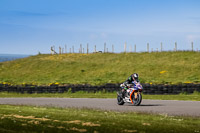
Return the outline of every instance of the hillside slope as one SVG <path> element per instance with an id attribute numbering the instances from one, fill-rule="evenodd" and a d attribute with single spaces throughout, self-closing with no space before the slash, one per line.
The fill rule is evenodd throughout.
<path id="1" fill-rule="evenodd" d="M 143 83 L 172 83 L 195 82 L 200 82 L 200 53 L 196 52 L 156 52 L 154 53 L 124 53 L 116 54 L 108 53 L 104 54 L 100 53 L 90 54 L 74 54 L 52 55 L 39 55 L 7 62 L 0 63 L 0 82 L 8 82 L 16 84 L 30 83 L 37 84 L 46 84 L 58 82 L 59 83 L 86 84 L 84 83 L 93 84 L 114 83 L 118 83 L 122 82 L 128 78 L 132 73 L 137 72 L 140 77 L 140 81 Z"/>

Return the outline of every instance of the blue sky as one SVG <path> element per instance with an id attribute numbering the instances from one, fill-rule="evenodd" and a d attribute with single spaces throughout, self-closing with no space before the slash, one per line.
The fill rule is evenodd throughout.
<path id="1" fill-rule="evenodd" d="M 81 43 L 85 47 L 89 42 L 90 52 L 94 51 L 94 45 L 96 45 L 98 50 L 103 51 L 105 41 L 109 51 L 113 44 L 116 52 L 122 52 L 124 48 L 124 43 L 127 42 L 127 47 L 132 46 L 133 51 L 135 43 L 137 47 L 137 51 L 145 51 L 147 42 L 150 44 L 150 49 L 160 49 L 160 44 L 162 41 L 164 50 L 173 50 L 175 41 L 178 45 L 178 49 L 183 50 L 187 50 L 191 48 L 191 41 L 194 41 L 194 49 L 200 49 L 200 0 L 0 0 L 0 53 L 13 54 L 37 54 L 39 50 L 42 53 L 49 53 L 51 45 L 55 45 L 57 52 L 59 46 L 64 47 L 66 44 L 68 49 L 74 45 L 77 52 Z"/>

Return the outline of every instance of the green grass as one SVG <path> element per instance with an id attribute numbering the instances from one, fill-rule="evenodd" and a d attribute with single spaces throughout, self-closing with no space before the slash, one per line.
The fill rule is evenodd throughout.
<path id="1" fill-rule="evenodd" d="M 147 99 L 162 100 L 180 100 L 195 101 L 200 101 L 200 94 L 195 92 L 196 93 L 190 94 L 186 94 L 172 95 L 143 95 L 143 99 Z"/>
<path id="2" fill-rule="evenodd" d="M 117 94 L 116 92 L 110 93 L 105 93 L 99 92 L 95 93 L 91 93 L 80 91 L 81 92 L 71 93 L 35 93 L 31 94 L 25 93 L 24 94 L 18 93 L 13 92 L 13 93 L 4 92 L 0 92 L 0 96 L 1 98 L 6 97 L 34 97 L 32 98 L 37 97 L 46 97 L 67 98 L 116 98 Z"/>
<path id="3" fill-rule="evenodd" d="M 21 84 L 25 83 L 34 84 L 46 84 L 53 83 L 57 82 L 63 84 L 93 84 L 116 83 L 120 83 L 127 79 L 133 72 L 139 73 L 141 82 L 144 83 L 180 83 L 187 82 L 200 83 L 200 52 L 155 52 L 153 53 L 125 53 L 115 54 L 109 53 L 103 54 L 99 53 L 93 54 L 74 54 L 52 55 L 39 55 L 13 61 L 6 62 L 0 63 L 0 82 L 9 82 L 15 84 Z"/>
<path id="4" fill-rule="evenodd" d="M 88 109 L 60 108 L 55 108 L 24 106 L 0 105 L 0 132 L 61 132 L 88 132 L 92 133 L 103 132 L 110 132 L 114 133 L 123 132 L 128 132 L 151 133 L 164 133 L 177 132 L 181 133 L 186 132 L 200 132 L 200 118 L 184 117 L 161 115 L 157 115 L 137 113 L 125 113 L 105 111 L 96 110 Z"/>
<path id="5" fill-rule="evenodd" d="M 23 93 L 25 94 L 17 93 L 12 93 L 4 92 L 0 92 L 0 96 L 1 98 L 8 97 L 34 97 L 32 98 L 41 97 L 45 97 L 68 98 L 116 98 L 116 92 L 110 93 L 96 92 L 98 93 L 89 93 L 81 91 L 80 92 L 72 93 L 37 93 L 31 94 Z M 199 92 L 195 92 L 192 94 L 182 94 L 184 93 L 177 95 L 144 95 L 144 94 L 142 95 L 143 99 L 161 100 L 183 100 L 196 101 L 200 101 L 200 94 Z"/>

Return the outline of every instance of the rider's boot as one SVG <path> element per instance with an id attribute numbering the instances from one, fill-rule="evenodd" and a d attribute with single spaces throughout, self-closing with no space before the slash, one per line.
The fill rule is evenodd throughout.
<path id="1" fill-rule="evenodd" d="M 123 91 L 122 89 L 122 97 L 125 98 L 126 92 L 125 88 Z"/>

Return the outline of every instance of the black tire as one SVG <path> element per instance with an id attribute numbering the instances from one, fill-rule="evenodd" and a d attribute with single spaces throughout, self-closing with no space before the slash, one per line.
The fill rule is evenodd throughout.
<path id="1" fill-rule="evenodd" d="M 119 105 L 123 105 L 124 103 L 123 98 L 121 96 L 117 95 L 117 104 Z"/>
<path id="2" fill-rule="evenodd" d="M 135 106 L 139 106 L 142 100 L 142 96 L 141 93 L 138 93 L 137 95 L 137 99 L 135 99 L 135 95 L 133 93 L 132 97 L 133 105 Z"/>

